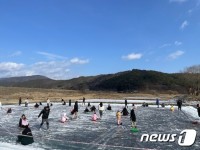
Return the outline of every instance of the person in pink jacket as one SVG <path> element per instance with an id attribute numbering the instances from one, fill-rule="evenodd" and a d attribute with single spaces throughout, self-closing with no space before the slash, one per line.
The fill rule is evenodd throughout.
<path id="1" fill-rule="evenodd" d="M 20 119 L 19 122 L 19 127 L 24 128 L 29 125 L 29 124 L 25 115 L 23 114 Z"/>
<path id="2" fill-rule="evenodd" d="M 94 114 L 92 116 L 92 121 L 96 121 L 98 119 L 98 115 L 97 117 L 96 112 L 94 112 Z"/>
<path id="3" fill-rule="evenodd" d="M 61 122 L 63 123 L 67 121 L 68 120 L 68 116 L 67 118 L 66 113 L 63 113 L 61 116 Z"/>

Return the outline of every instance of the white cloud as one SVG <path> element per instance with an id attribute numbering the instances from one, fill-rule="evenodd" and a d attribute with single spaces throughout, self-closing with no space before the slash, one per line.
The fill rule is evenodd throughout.
<path id="1" fill-rule="evenodd" d="M 162 45 L 158 48 L 160 48 L 169 47 L 173 44 L 167 43 Z"/>
<path id="2" fill-rule="evenodd" d="M 88 59 L 84 60 L 82 60 L 76 57 L 76 58 L 71 59 L 70 62 L 73 64 L 84 64 L 89 63 L 89 60 Z"/>
<path id="3" fill-rule="evenodd" d="M 176 41 L 173 43 L 177 46 L 183 45 L 182 44 L 182 42 L 178 41 Z"/>
<path id="4" fill-rule="evenodd" d="M 168 57 L 171 59 L 176 59 L 185 53 L 184 52 L 184 51 L 179 50 L 175 52 L 170 54 Z"/>
<path id="5" fill-rule="evenodd" d="M 77 74 L 73 72 L 73 64 L 81 65 L 89 62 L 89 60 L 81 60 L 77 58 L 78 59 L 71 59 L 71 61 L 67 60 L 53 61 L 43 61 L 37 62 L 33 64 L 29 65 L 25 65 L 20 63 L 10 62 L 4 62 L 0 63 L 0 78 L 5 77 L 24 76 L 38 75 L 42 75 L 53 79 L 68 79 L 77 76 Z"/>
<path id="6" fill-rule="evenodd" d="M 57 59 L 67 59 L 67 58 L 62 56 L 50 53 L 44 52 L 39 51 L 38 53 L 37 51 L 37 54 L 45 56 L 47 58 L 52 60 Z"/>
<path id="7" fill-rule="evenodd" d="M 139 59 L 143 56 L 142 55 L 141 53 L 130 53 L 132 54 L 128 54 L 127 56 L 122 56 L 122 59 L 129 60 L 134 60 Z"/>
<path id="8" fill-rule="evenodd" d="M 12 62 L 4 62 L 0 63 L 0 72 L 7 72 L 11 71 L 20 70 L 23 66 L 24 68 L 24 64 L 19 63 L 19 64 Z"/>
<path id="9" fill-rule="evenodd" d="M 186 28 L 189 24 L 189 23 L 186 19 L 181 25 L 180 28 L 181 30 L 185 29 L 185 26 Z"/>
<path id="10" fill-rule="evenodd" d="M 169 0 L 169 2 L 173 2 L 182 3 L 188 1 L 186 0 Z"/>
<path id="11" fill-rule="evenodd" d="M 13 53 L 9 56 L 12 57 L 20 56 L 22 53 L 21 51 L 17 51 Z"/>

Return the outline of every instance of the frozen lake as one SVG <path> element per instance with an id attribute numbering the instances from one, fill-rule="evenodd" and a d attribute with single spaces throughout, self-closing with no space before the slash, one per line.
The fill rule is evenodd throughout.
<path id="1" fill-rule="evenodd" d="M 46 124 L 43 125 L 42 131 L 39 130 L 39 126 L 42 118 L 38 119 L 38 115 L 43 108 L 44 104 L 37 109 L 33 108 L 33 104 L 26 108 L 23 106 L 12 105 L 8 106 L 3 106 L 3 110 L 0 111 L 1 118 L 0 121 L 0 149 L 21 149 L 19 150 L 28 149 L 62 149 L 79 150 L 81 149 L 86 150 L 101 149 L 99 150 L 107 149 L 111 150 L 140 149 L 188 149 L 187 147 L 180 147 L 177 142 L 167 143 L 169 142 L 162 143 L 140 142 L 141 135 L 145 133 L 151 134 L 156 133 L 167 134 L 171 133 L 176 134 L 180 134 L 181 131 L 185 129 L 195 129 L 197 132 L 197 136 L 195 144 L 191 147 L 189 149 L 199 149 L 200 143 L 200 125 L 192 125 L 191 121 L 199 119 L 195 108 L 188 106 L 183 108 L 183 112 L 179 112 L 176 110 L 173 112 L 169 111 L 169 107 L 159 109 L 154 106 L 148 107 L 142 107 L 138 106 L 136 113 L 138 127 L 141 132 L 135 133 L 130 132 L 130 121 L 129 116 L 122 117 L 123 126 L 116 126 L 116 110 L 122 110 L 124 104 L 111 104 L 113 110 L 104 112 L 103 119 L 93 123 L 91 120 L 92 113 L 84 114 L 83 112 L 86 107 L 79 104 L 79 117 L 75 120 L 70 120 L 64 124 L 59 122 L 62 111 L 65 111 L 71 118 L 70 112 L 72 108 L 67 105 L 65 106 L 57 103 L 52 106 L 49 118 L 50 126 L 50 131 L 46 131 Z M 27 117 L 34 137 L 34 143 L 28 146 L 16 145 L 16 138 L 20 131 L 18 128 L 19 117 L 24 113 Z M 5 114 L 8 107 L 12 107 L 13 111 L 10 115 Z M 98 103 L 93 104 L 98 108 Z M 107 107 L 106 102 L 103 106 Z"/>

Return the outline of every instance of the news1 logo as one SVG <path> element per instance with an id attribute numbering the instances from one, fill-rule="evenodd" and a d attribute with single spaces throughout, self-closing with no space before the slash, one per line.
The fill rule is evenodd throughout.
<path id="1" fill-rule="evenodd" d="M 196 136 L 197 132 L 195 130 L 191 129 L 186 129 L 181 132 L 179 136 L 176 135 L 178 134 L 150 134 L 152 135 L 147 134 L 143 134 L 141 137 L 140 141 L 143 142 L 149 142 L 147 141 L 154 142 L 175 142 L 176 138 L 178 138 L 178 144 L 181 146 L 187 147 L 188 146 L 192 146 L 194 143 L 196 139 Z"/>

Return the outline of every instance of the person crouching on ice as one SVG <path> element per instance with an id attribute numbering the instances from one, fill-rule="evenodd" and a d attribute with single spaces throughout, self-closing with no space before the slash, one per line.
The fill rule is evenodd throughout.
<path id="1" fill-rule="evenodd" d="M 19 142 L 23 145 L 28 145 L 33 143 L 34 141 L 32 133 L 30 127 L 29 129 L 29 125 L 25 126 L 25 129 L 23 130 L 21 135 L 18 135 L 17 143 L 18 142 Z"/>
<path id="2" fill-rule="evenodd" d="M 121 118 L 121 112 L 118 110 L 116 114 L 117 122 L 118 125 L 122 125 Z"/>
<path id="3" fill-rule="evenodd" d="M 8 114 L 12 113 L 12 109 L 10 108 L 8 108 L 7 113 Z"/>
<path id="4" fill-rule="evenodd" d="M 61 116 L 61 123 L 65 123 L 69 118 L 67 117 L 66 113 L 63 113 Z"/>
<path id="5" fill-rule="evenodd" d="M 170 111 L 174 112 L 174 106 L 172 105 L 171 104 Z"/>
<path id="6" fill-rule="evenodd" d="M 98 119 L 98 115 L 97 117 L 96 112 L 94 112 L 94 114 L 92 116 L 92 121 L 96 121 Z"/>
<path id="7" fill-rule="evenodd" d="M 27 128 L 25 127 L 29 125 L 29 124 L 25 115 L 23 114 L 20 119 L 19 122 L 19 127 L 22 128 Z"/>

